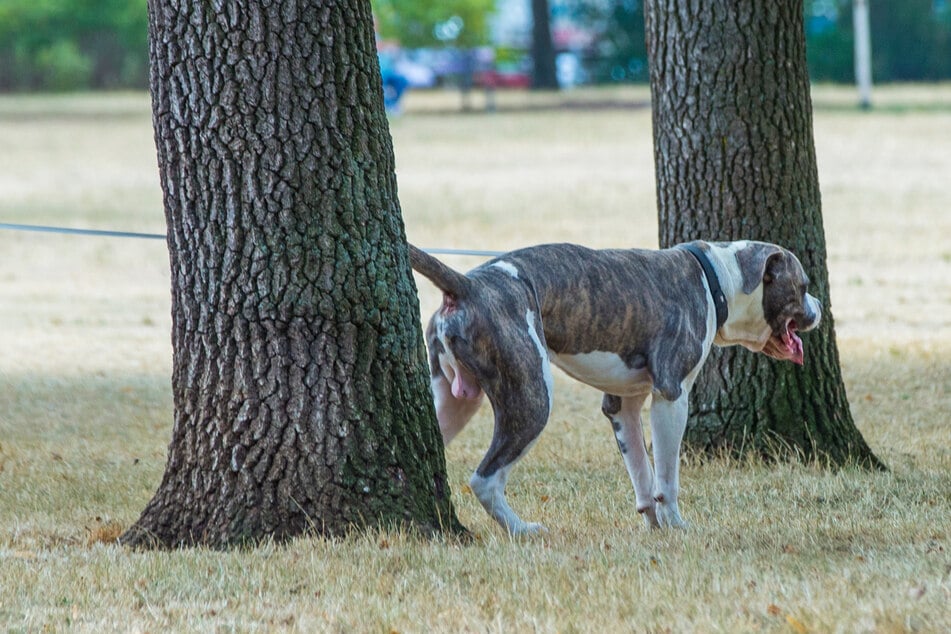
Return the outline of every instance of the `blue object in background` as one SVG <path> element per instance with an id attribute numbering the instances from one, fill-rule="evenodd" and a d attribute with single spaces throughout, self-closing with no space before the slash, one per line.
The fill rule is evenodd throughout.
<path id="1" fill-rule="evenodd" d="M 394 113 L 399 113 L 399 104 L 402 97 L 410 82 L 398 69 L 397 65 L 391 55 L 381 53 L 378 55 L 380 65 L 383 87 L 384 104 L 387 112 Z"/>

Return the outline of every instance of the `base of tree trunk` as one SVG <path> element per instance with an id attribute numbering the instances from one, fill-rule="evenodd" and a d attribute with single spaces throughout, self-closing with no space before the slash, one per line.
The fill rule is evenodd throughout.
<path id="1" fill-rule="evenodd" d="M 179 548 L 205 547 L 222 550 L 245 547 L 251 547 L 268 542 L 282 543 L 301 537 L 323 538 L 344 537 L 351 536 L 374 530 L 383 530 L 407 534 L 426 540 L 443 538 L 469 544 L 473 539 L 472 533 L 458 521 L 453 521 L 448 525 L 441 525 L 403 522 L 373 525 L 347 525 L 334 530 L 320 530 L 315 527 L 311 527 L 294 534 L 285 533 L 249 538 L 227 537 L 217 540 L 208 541 L 207 536 L 195 535 L 183 539 L 181 534 L 173 530 L 166 530 L 160 527 L 148 527 L 141 519 L 124 532 L 118 540 L 121 545 L 134 550 L 171 550 Z"/>
<path id="2" fill-rule="evenodd" d="M 886 467 L 874 454 L 852 421 L 842 386 L 836 389 L 809 369 L 777 361 L 737 348 L 715 349 L 711 353 L 691 396 L 691 410 L 684 442 L 686 449 L 708 456 L 728 455 L 735 458 L 753 455 L 765 460 L 800 460 L 835 467 L 855 466 L 885 471 Z M 819 363 L 821 354 L 819 337 L 811 333 L 805 336 L 808 363 Z"/>

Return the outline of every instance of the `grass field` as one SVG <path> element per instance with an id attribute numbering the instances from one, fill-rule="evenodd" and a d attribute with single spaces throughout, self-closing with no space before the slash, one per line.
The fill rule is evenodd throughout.
<path id="1" fill-rule="evenodd" d="M 336 541 L 309 539 L 233 552 L 131 553 L 113 544 L 117 534 L 136 519 L 160 480 L 171 430 L 169 282 L 165 243 L 0 232 L 0 631 L 18 631 L 583 632 L 946 632 L 951 629 L 951 94 L 951 86 L 879 88 L 877 111 L 853 110 L 851 90 L 816 88 L 815 131 L 829 253 L 831 296 L 846 383 L 857 425 L 890 472 L 827 472 L 808 465 L 685 461 L 681 505 L 689 530 L 648 532 L 634 512 L 633 494 L 595 392 L 556 375 L 556 405 L 548 430 L 510 479 L 509 498 L 526 519 L 544 522 L 552 531 L 543 539 L 511 542 L 483 512 L 464 484 L 488 443 L 491 425 L 487 408 L 450 447 L 447 456 L 459 517 L 480 537 L 471 545 L 424 541 L 380 532 Z M 648 97 L 644 88 L 551 96 L 500 95 L 496 114 L 457 112 L 457 95 L 409 94 L 404 115 L 391 121 L 403 212 L 409 238 L 418 245 L 500 250 L 537 242 L 568 240 L 595 246 L 656 246 L 656 214 Z M 147 96 L 0 97 L 0 221 L 164 232 Z M 421 301 L 427 315 L 439 300 L 429 283 L 419 281 Z M 479 260 L 455 256 L 446 260 L 462 269 Z"/>

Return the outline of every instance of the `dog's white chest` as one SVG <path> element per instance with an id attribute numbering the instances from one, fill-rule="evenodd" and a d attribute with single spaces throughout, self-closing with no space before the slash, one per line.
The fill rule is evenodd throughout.
<path id="1" fill-rule="evenodd" d="M 572 378 L 610 394 L 618 396 L 630 396 L 641 395 L 650 391 L 652 384 L 650 375 L 646 368 L 636 369 L 629 367 L 617 353 L 598 351 L 576 354 L 559 354 L 549 351 L 551 361 Z"/>

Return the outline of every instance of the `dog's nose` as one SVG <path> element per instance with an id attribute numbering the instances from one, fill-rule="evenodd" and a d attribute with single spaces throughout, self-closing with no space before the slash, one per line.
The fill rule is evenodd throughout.
<path id="1" fill-rule="evenodd" d="M 802 330 L 809 330 L 818 326 L 821 320 L 821 304 L 816 298 L 806 293 L 804 305 L 804 316 L 806 319 L 806 324 L 802 324 L 800 328 Z"/>

